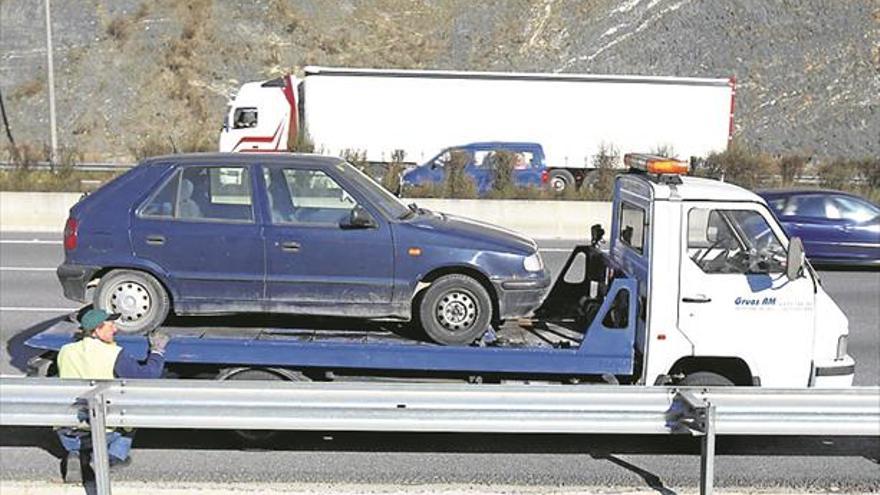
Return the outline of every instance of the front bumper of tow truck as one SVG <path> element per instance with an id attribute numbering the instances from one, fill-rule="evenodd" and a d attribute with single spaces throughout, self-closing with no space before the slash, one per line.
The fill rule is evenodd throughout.
<path id="1" fill-rule="evenodd" d="M 817 362 L 813 364 L 809 386 L 817 388 L 844 388 L 851 387 L 853 383 L 855 368 L 855 361 L 851 356 L 846 355 L 841 359 L 837 359 L 827 362 Z"/>

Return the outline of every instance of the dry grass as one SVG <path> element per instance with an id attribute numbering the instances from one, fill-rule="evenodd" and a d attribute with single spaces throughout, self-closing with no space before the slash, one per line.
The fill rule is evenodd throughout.
<path id="1" fill-rule="evenodd" d="M 42 93 L 46 87 L 45 77 L 40 76 L 24 82 L 15 87 L 10 94 L 10 100 L 16 100 L 29 99 Z"/>

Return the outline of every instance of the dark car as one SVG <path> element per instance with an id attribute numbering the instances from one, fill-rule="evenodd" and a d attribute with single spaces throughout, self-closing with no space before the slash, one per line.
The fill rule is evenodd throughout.
<path id="1" fill-rule="evenodd" d="M 539 306 L 549 288 L 550 277 L 532 240 L 494 226 L 408 206 L 351 165 L 339 159 L 312 155 L 238 153 L 177 155 L 149 159 L 72 206 L 65 230 L 65 261 L 57 270 L 66 297 L 80 302 L 93 301 L 96 307 L 122 314 L 120 330 L 131 333 L 146 332 L 161 324 L 170 310 L 179 315 L 255 312 L 417 320 L 430 338 L 445 345 L 470 343 L 495 322 L 526 315 Z"/>
<path id="2" fill-rule="evenodd" d="M 869 265 L 880 266 L 880 207 L 856 195 L 835 191 L 806 189 L 802 190 L 769 190 L 758 192 L 767 201 L 789 236 L 799 236 L 803 241 L 807 257 L 816 264 L 859 265 Z"/>
<path id="3" fill-rule="evenodd" d="M 463 152 L 468 158 L 464 170 L 474 181 L 480 195 L 491 190 L 493 179 L 493 169 L 495 162 L 495 154 L 501 151 L 513 153 L 517 160 L 513 173 L 514 183 L 519 186 L 543 186 L 548 180 L 543 149 L 539 143 L 517 142 L 478 142 L 448 148 L 426 162 L 404 173 L 400 182 L 404 191 L 409 187 L 443 182 L 445 175 L 445 167 L 454 152 Z"/>

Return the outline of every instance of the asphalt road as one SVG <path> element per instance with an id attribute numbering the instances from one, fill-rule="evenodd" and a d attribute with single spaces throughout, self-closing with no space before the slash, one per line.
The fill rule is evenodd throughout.
<path id="1" fill-rule="evenodd" d="M 132 466 L 114 475 L 114 480 L 155 483 L 196 482 L 363 484 L 398 486 L 448 484 L 544 487 L 548 491 L 574 486 L 589 487 L 650 489 L 662 494 L 684 489 L 692 491 L 699 481 L 699 447 L 694 439 L 635 436 L 437 435 L 336 433 L 332 434 L 285 434 L 268 450 L 242 450 L 230 433 L 144 430 L 138 433 Z M 880 492 L 880 439 L 769 437 L 731 437 L 718 439 L 715 486 L 731 490 L 777 489 L 801 491 Z M 20 344 L 31 335 L 77 306 L 63 298 L 53 271 L 63 257 L 58 236 L 4 233 L 0 237 L 0 336 L 4 344 L 0 353 L 0 371 L 5 374 L 22 374 L 29 353 Z M 880 271 L 834 271 L 821 273 L 823 284 L 850 319 L 850 353 L 857 359 L 856 385 L 880 385 Z M 50 432 L 42 429 L 0 429 L 0 480 L 58 480 L 58 449 Z M 561 266 L 573 241 L 541 242 L 545 262 L 556 272 Z"/>

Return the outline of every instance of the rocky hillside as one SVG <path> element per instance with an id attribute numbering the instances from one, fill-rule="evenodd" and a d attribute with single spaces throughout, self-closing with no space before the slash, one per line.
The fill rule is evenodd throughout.
<path id="1" fill-rule="evenodd" d="M 498 70 L 726 77 L 735 75 L 739 83 L 736 120 L 739 140 L 766 152 L 855 157 L 880 154 L 880 0 L 482 0 L 251 0 L 247 2 L 212 0 L 54 0 L 52 13 L 60 143 L 81 150 L 88 159 L 129 159 L 140 150 L 172 139 L 183 149 L 214 149 L 226 99 L 241 82 L 271 77 L 311 64 L 340 66 Z M 43 2 L 34 0 L 0 0 L 0 86 L 16 141 L 39 144 L 48 141 L 45 40 Z"/>

